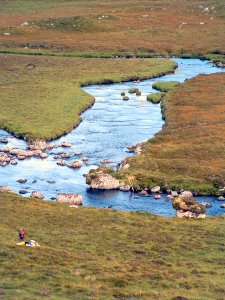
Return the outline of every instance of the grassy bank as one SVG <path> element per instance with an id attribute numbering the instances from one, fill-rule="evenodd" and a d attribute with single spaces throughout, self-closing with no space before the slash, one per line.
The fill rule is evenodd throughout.
<path id="1" fill-rule="evenodd" d="M 175 69 L 176 64 L 168 59 L 134 59 L 130 60 L 114 59 L 95 59 L 75 58 L 53 57 L 19 56 L 1 55 L 1 63 L 0 67 L 1 79 L 1 92 L 0 103 L 1 107 L 0 118 L 0 127 L 20 137 L 27 135 L 29 139 L 53 139 L 66 133 L 71 131 L 80 121 L 80 113 L 93 104 L 94 98 L 81 90 L 80 87 L 94 83 L 108 83 L 119 82 L 127 80 L 149 78 L 171 72 Z"/>
<path id="2" fill-rule="evenodd" d="M 77 52 L 132 52 L 172 53 L 178 56 L 190 53 L 206 54 L 225 50 L 224 45 L 225 35 L 224 31 L 225 15 L 225 8 L 221 1 L 209 0 L 188 1 L 178 0 L 170 1 L 166 0 L 158 1 L 144 1 L 134 0 L 124 1 L 120 0 L 107 2 L 103 1 L 74 0 L 70 1 L 64 0 L 59 1 L 11 0 L 0 4 L 0 46 L 5 47 L 18 47 L 22 49 L 26 47 L 33 49 L 40 49 Z M 21 26 L 25 21 L 29 22 L 27 26 Z"/>
<path id="3" fill-rule="evenodd" d="M 225 75 L 220 73 L 211 75 L 201 75 L 187 81 L 178 87 L 173 91 L 168 92 L 163 98 L 162 107 L 166 123 L 161 132 L 157 134 L 154 138 L 143 144 L 144 152 L 138 157 L 127 158 L 126 161 L 130 164 L 130 168 L 120 172 L 117 176 L 121 178 L 126 178 L 129 176 L 134 176 L 133 181 L 135 186 L 140 188 L 151 187 L 159 185 L 165 188 L 171 188 L 177 190 L 181 188 L 189 189 L 200 194 L 213 194 L 217 193 L 218 189 L 225 186 L 225 121 L 224 114 L 225 104 L 224 100 L 225 96 Z"/>
<path id="4" fill-rule="evenodd" d="M 0 294 L 3 299 L 72 299 L 84 300 L 89 299 L 107 300 L 120 299 L 179 299 L 178 296 L 197 300 L 215 299 L 222 300 L 224 295 L 224 270 L 223 266 L 224 240 L 224 218 L 220 217 L 206 219 L 202 221 L 169 219 L 142 213 L 125 213 L 102 209 L 86 208 L 71 209 L 63 205 L 46 201 L 37 201 L 20 197 L 14 194 L 0 193 L 1 231 L 0 268 Z M 40 249 L 17 246 L 17 231 L 20 227 L 24 228 L 27 240 L 33 238 L 41 244 Z"/>

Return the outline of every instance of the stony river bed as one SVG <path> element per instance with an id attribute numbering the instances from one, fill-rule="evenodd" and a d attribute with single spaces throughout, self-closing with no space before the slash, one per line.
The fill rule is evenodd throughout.
<path id="1" fill-rule="evenodd" d="M 84 175 L 92 168 L 96 168 L 102 160 L 109 159 L 113 161 L 110 165 L 115 166 L 128 155 L 134 155 L 126 152 L 128 146 L 144 141 L 154 136 L 154 134 L 161 130 L 163 123 L 160 106 L 146 101 L 147 94 L 157 91 L 152 89 L 152 84 L 156 81 L 169 81 L 173 80 L 181 82 L 199 74 L 207 74 L 225 71 L 208 62 L 195 59 L 173 59 L 179 64 L 174 74 L 168 75 L 158 78 L 143 81 L 139 83 L 129 82 L 120 84 L 96 85 L 83 88 L 83 90 L 95 97 L 96 101 L 92 107 L 82 114 L 82 123 L 70 133 L 50 143 L 54 145 L 58 145 L 65 141 L 73 145 L 69 148 L 54 148 L 46 152 L 49 154 L 48 159 L 33 158 L 19 161 L 17 165 L 8 165 L 0 168 L 0 185 L 8 186 L 17 193 L 22 189 L 27 192 L 24 196 L 29 196 L 33 190 L 38 190 L 48 199 L 54 199 L 58 193 L 77 193 L 83 195 L 83 205 L 99 207 L 106 207 L 111 206 L 115 209 L 130 211 L 140 210 L 166 216 L 174 216 L 174 211 L 170 202 L 164 194 L 161 199 L 157 200 L 152 197 L 137 197 L 130 192 L 110 191 L 91 191 L 86 184 Z M 82 167 L 78 169 L 72 169 L 65 166 L 58 166 L 53 156 L 60 152 L 66 152 L 70 154 L 70 158 L 64 159 L 69 163 L 76 159 L 80 161 L 84 155 L 90 159 L 86 162 L 82 162 Z M 0 130 L 0 138 L 8 138 L 7 147 L 26 149 L 27 145 L 25 141 L 15 138 L 4 130 Z M 207 209 L 207 215 L 215 215 L 224 213 L 224 209 L 220 208 L 221 203 L 212 197 L 196 197 L 200 201 L 212 202 L 212 207 Z M 131 95 L 129 101 L 123 101 L 120 94 L 122 90 L 126 92 L 132 87 L 138 87 L 142 94 L 141 96 Z M 21 178 L 27 178 L 27 183 L 16 182 Z M 0 142 L 0 148 L 6 146 Z"/>

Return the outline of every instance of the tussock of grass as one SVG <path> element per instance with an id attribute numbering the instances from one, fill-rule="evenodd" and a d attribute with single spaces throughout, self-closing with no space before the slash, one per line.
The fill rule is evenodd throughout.
<path id="1" fill-rule="evenodd" d="M 165 94 L 164 92 L 160 92 L 158 93 L 154 93 L 147 95 L 147 100 L 155 104 L 161 103 L 160 102 Z"/>
<path id="2" fill-rule="evenodd" d="M 144 152 L 139 156 L 125 159 L 131 165 L 129 169 L 121 171 L 117 176 L 126 180 L 127 176 L 133 176 L 134 180 L 134 185 L 138 188 L 152 187 L 156 185 L 177 190 L 182 188 L 191 190 L 202 195 L 213 194 L 217 194 L 219 188 L 225 187 L 225 145 L 224 126 L 225 120 L 224 115 L 225 99 L 225 75 L 221 73 L 209 75 L 201 75 L 187 81 L 176 89 L 166 94 L 161 102 L 162 112 L 165 119 L 166 123 L 161 132 L 157 134 L 154 138 L 143 144 Z"/>
<path id="3" fill-rule="evenodd" d="M 167 92 L 177 87 L 178 87 L 179 83 L 180 82 L 174 81 L 169 81 L 167 82 L 157 82 L 153 83 L 152 87 L 157 90 L 161 91 L 162 92 Z"/>
<path id="4" fill-rule="evenodd" d="M 71 209 L 62 204 L 23 198 L 14 194 L 0 193 L 1 229 L 0 266 L 0 289 L 2 297 L 7 300 L 22 299 L 83 299 L 113 300 L 118 299 L 172 299 L 178 296 L 182 296 L 191 299 L 223 299 L 224 291 L 224 272 L 223 263 L 224 253 L 223 242 L 225 237 L 223 228 L 224 218 L 220 217 L 203 220 L 188 220 L 168 219 L 144 213 L 130 213 L 116 212 L 111 210 L 82 207 L 78 209 Z M 17 231 L 21 227 L 25 229 L 25 240 L 34 239 L 40 242 L 41 248 L 32 248 L 17 246 Z"/>
<path id="5" fill-rule="evenodd" d="M 29 139 L 35 139 L 39 138 L 48 140 L 53 139 L 66 133 L 71 131 L 80 121 L 80 113 L 92 105 L 94 101 L 93 97 L 81 90 L 79 86 L 83 86 L 95 83 L 107 83 L 120 82 L 125 80 L 141 78 L 149 78 L 157 75 L 161 75 L 173 71 L 176 66 L 175 62 L 165 59 L 135 59 L 129 60 L 70 58 L 40 57 L 31 57 L 2 55 L 0 68 L 1 78 L 0 84 L 2 88 L 0 100 L 1 109 L 0 114 L 0 127 L 9 131 L 18 136 L 22 137 L 28 134 Z M 34 64 L 36 67 L 30 70 L 25 67 L 30 63 Z"/>

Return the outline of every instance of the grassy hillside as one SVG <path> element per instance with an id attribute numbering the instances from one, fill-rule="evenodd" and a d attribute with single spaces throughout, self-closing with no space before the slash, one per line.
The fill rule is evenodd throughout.
<path id="1" fill-rule="evenodd" d="M 117 82 L 130 79 L 147 78 L 171 72 L 176 68 L 176 63 L 167 59 L 132 59 L 128 60 L 116 59 L 97 59 L 50 57 L 41 57 L 10 55 L 1 55 L 0 74 L 0 83 L 1 91 L 0 104 L 1 108 L 0 115 L 0 127 L 5 129 L 16 135 L 21 136 L 28 134 L 30 140 L 38 138 L 47 139 L 52 139 L 70 131 L 80 122 L 80 113 L 94 103 L 94 98 L 80 89 L 80 85 L 87 85 L 92 83 Z"/>
<path id="2" fill-rule="evenodd" d="M 142 52 L 155 53 L 163 53 L 181 55 L 189 53 L 201 54 L 210 53 L 220 53 L 225 51 L 225 35 L 224 31 L 225 19 L 225 9 L 223 1 L 209 0 L 201 0 L 193 1 L 175 0 L 171 1 L 165 0 L 158 1 L 132 0 L 127 1 L 119 0 L 114 1 L 80 0 L 38 0 L 6 0 L 0 2 L 0 46 L 5 47 L 13 47 L 22 48 L 27 47 L 33 49 L 57 51 L 92 52 L 117 52 L 121 53 L 128 52 L 138 53 Z M 20 26 L 26 21 L 28 22 L 28 26 Z M 11 35 L 3 35 L 7 32 Z"/>
<path id="3" fill-rule="evenodd" d="M 210 299 L 222 300 L 224 296 L 224 270 L 223 266 L 224 256 L 224 218 L 220 217 L 203 220 L 185 220 L 169 219 L 142 213 L 124 213 L 104 209 L 84 208 L 72 209 L 60 204 L 47 201 L 39 201 L 23 198 L 14 194 L 0 193 L 1 230 L 0 255 L 0 298 L 9 300 L 13 299 L 77 299 L 82 300 L 91 299 L 106 300 L 121 299 L 182 299 L 175 297 L 181 296 L 185 299 L 205 300 Z M 25 229 L 26 240 L 35 238 L 40 244 L 41 248 L 32 248 L 17 246 L 17 231 L 21 226 Z"/>
<path id="4" fill-rule="evenodd" d="M 175 189 L 186 188 L 204 194 L 214 194 L 218 189 L 225 186 L 225 117 L 224 113 L 225 109 L 225 74 L 219 73 L 211 75 L 201 75 L 189 80 L 164 96 L 162 106 L 166 120 L 166 124 L 161 132 L 144 144 L 144 152 L 139 156 L 126 159 L 130 165 L 129 169 L 120 172 L 119 176 L 125 178 L 132 175 L 134 176 L 134 184 L 143 187 L 151 187 L 158 184 L 166 188 L 169 187 Z"/>

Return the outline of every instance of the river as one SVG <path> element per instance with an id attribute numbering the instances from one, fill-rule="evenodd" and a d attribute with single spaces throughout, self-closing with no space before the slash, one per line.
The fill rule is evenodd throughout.
<path id="1" fill-rule="evenodd" d="M 115 191 L 91 191 L 86 184 L 84 175 L 92 168 L 96 168 L 101 160 L 108 159 L 113 160 L 112 167 L 131 154 L 126 152 L 127 146 L 148 140 L 161 130 L 164 123 L 161 113 L 160 106 L 146 101 L 146 95 L 155 91 L 151 85 L 156 81 L 169 81 L 173 80 L 181 82 L 199 74 L 207 74 L 225 71 L 209 62 L 196 59 L 183 59 L 175 58 L 179 66 L 173 74 L 140 82 L 142 83 L 126 82 L 121 84 L 91 85 L 82 89 L 95 97 L 96 101 L 94 105 L 82 114 L 83 121 L 70 133 L 51 143 L 56 144 L 66 141 L 72 144 L 71 148 L 59 148 L 48 151 L 49 157 L 45 159 L 33 158 L 19 161 L 17 165 L 9 165 L 0 168 L 0 185 L 8 186 L 17 193 L 22 189 L 27 190 L 27 197 L 34 190 L 38 190 L 48 199 L 54 199 L 58 193 L 78 193 L 83 195 L 83 206 L 106 207 L 111 206 L 115 209 L 129 211 L 145 211 L 169 217 L 174 216 L 174 211 L 171 202 L 167 200 L 165 195 L 159 200 L 149 197 L 141 197 L 137 198 L 131 193 Z M 74 169 L 58 166 L 53 156 L 59 152 L 67 152 L 71 153 L 71 158 L 67 159 L 68 163 L 76 159 L 81 159 L 84 155 L 89 158 L 88 164 L 84 164 L 80 169 Z M 197 197 L 198 200 L 212 202 L 212 207 L 207 209 L 207 215 L 213 215 L 221 214 L 225 211 L 220 207 L 220 203 L 213 197 Z M 25 141 L 15 138 L 4 130 L 0 130 L 0 137 L 5 137 L 9 139 L 8 147 L 18 147 L 25 150 L 27 145 Z M 132 87 L 138 87 L 142 93 L 142 96 L 131 95 L 129 101 L 123 101 L 120 94 L 122 90 L 126 92 Z M 28 182 L 21 184 L 16 181 L 21 178 L 26 178 Z M 82 152 L 81 157 L 75 154 L 78 150 Z M 0 143 L 0 147 L 5 146 Z"/>

